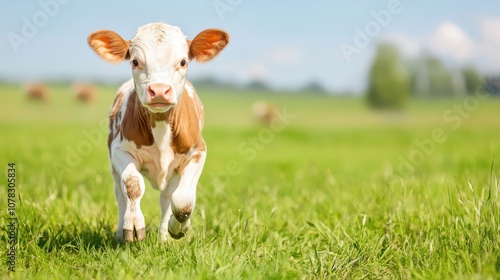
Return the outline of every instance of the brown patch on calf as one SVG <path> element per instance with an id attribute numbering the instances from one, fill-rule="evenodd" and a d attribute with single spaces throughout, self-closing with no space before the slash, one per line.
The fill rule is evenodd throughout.
<path id="1" fill-rule="evenodd" d="M 208 150 L 206 148 L 206 144 L 203 138 L 202 137 L 195 147 L 196 150 L 202 152 L 200 151 L 204 151 Z"/>
<path id="2" fill-rule="evenodd" d="M 172 138 L 171 147 L 176 154 L 184 154 L 188 153 L 190 149 L 194 147 L 202 140 L 201 136 L 200 121 L 202 113 L 197 112 L 197 108 L 201 108 L 201 103 L 195 92 L 192 98 L 189 96 L 186 90 L 184 90 L 177 105 L 170 111 L 169 117 L 172 133 Z"/>
<path id="3" fill-rule="evenodd" d="M 134 142 L 139 149 L 142 145 L 150 146 L 154 143 L 154 139 L 151 130 L 152 125 L 151 122 L 152 116 L 150 115 L 155 115 L 147 110 L 140 102 L 134 89 L 134 91 L 128 96 L 127 107 L 121 123 L 121 137 Z"/>
<path id="4" fill-rule="evenodd" d="M 113 140 L 119 132 L 114 127 L 116 123 L 120 123 L 120 117 L 118 114 L 122 105 L 124 97 L 124 96 L 123 92 L 119 92 L 116 96 L 113 103 L 109 116 L 109 125 L 108 146 L 108 150 L 110 150 L 111 146 L 111 144 Z"/>
<path id="5" fill-rule="evenodd" d="M 195 147 L 196 152 L 197 151 L 191 158 L 192 161 L 196 163 L 197 163 L 200 161 L 201 157 L 201 153 L 202 151 L 206 151 L 206 146 L 205 142 L 203 138 L 202 137 Z"/>
<path id="6" fill-rule="evenodd" d="M 200 153 L 196 153 L 198 154 L 193 155 L 191 159 L 192 161 L 197 163 L 199 162 L 201 158 L 201 154 Z"/>
<path id="7" fill-rule="evenodd" d="M 202 154 L 199 152 L 206 151 L 206 147 L 205 142 L 203 138 L 200 138 L 200 141 L 198 142 L 194 148 L 195 151 L 193 155 L 189 158 L 185 158 L 181 159 L 177 168 L 175 169 L 178 174 L 182 175 L 183 173 L 184 168 L 190 163 L 188 162 L 193 162 L 198 163 L 201 159 Z"/>
<path id="8" fill-rule="evenodd" d="M 138 198 L 141 194 L 141 190 L 139 178 L 135 176 L 130 176 L 124 181 L 125 185 L 127 197 L 133 201 L 134 200 Z"/>

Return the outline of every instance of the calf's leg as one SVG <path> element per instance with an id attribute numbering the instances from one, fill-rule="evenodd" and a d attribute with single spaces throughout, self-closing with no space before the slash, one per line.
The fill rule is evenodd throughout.
<path id="1" fill-rule="evenodd" d="M 127 242 L 134 242 L 134 230 L 135 236 L 139 242 L 144 239 L 146 235 L 145 220 L 140 207 L 140 202 L 144 194 L 145 188 L 145 184 L 142 175 L 138 172 L 139 166 L 135 159 L 131 155 L 124 151 L 113 151 L 112 156 L 113 174 L 115 181 L 115 194 L 119 209 L 119 217 L 118 228 L 115 236 L 119 241 L 123 240 Z"/>
<path id="2" fill-rule="evenodd" d="M 159 232 L 161 240 L 166 241 L 168 238 L 168 224 L 169 220 L 172 215 L 171 204 L 171 199 L 173 191 L 177 188 L 180 178 L 176 173 L 168 182 L 166 188 L 160 191 L 160 203 L 162 214 L 161 220 L 159 228 Z"/>
<path id="3" fill-rule="evenodd" d="M 202 172 L 206 156 L 206 151 L 199 151 L 192 157 L 187 165 L 179 172 L 178 176 L 180 177 L 177 188 L 173 191 L 171 201 L 171 210 L 172 214 L 169 219 L 168 224 L 168 231 L 171 236 L 176 239 L 184 237 L 186 232 L 189 228 L 190 224 L 190 217 L 195 207 L 196 195 L 196 190 L 199 178 Z"/>

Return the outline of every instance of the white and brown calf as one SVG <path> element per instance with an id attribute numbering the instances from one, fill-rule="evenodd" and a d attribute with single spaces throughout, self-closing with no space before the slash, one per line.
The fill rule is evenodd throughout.
<path id="1" fill-rule="evenodd" d="M 115 194 L 118 205 L 119 217 L 116 238 L 130 242 L 134 241 L 134 234 L 139 241 L 145 238 L 146 234 L 145 220 L 139 205 L 145 191 L 145 184 L 143 176 L 149 180 L 152 186 L 160 191 L 160 200 L 162 215 L 159 231 L 162 240 L 167 239 L 168 234 L 177 239 L 184 236 L 190 225 L 190 218 L 195 206 L 197 184 L 203 168 L 206 156 L 206 146 L 201 134 L 203 123 L 203 108 L 194 88 L 186 78 L 189 61 L 194 60 L 201 62 L 208 61 L 218 54 L 229 42 L 229 37 L 226 32 L 214 29 L 208 29 L 201 32 L 192 40 L 188 40 L 178 27 L 160 23 L 152 23 L 139 28 L 133 39 L 128 42 L 113 31 L 104 30 L 92 33 L 88 38 L 88 43 L 99 56 L 107 61 L 116 63 L 126 60 L 130 62 L 133 78 L 121 86 L 115 99 L 110 114 L 110 130 L 108 144 L 115 186 Z"/>

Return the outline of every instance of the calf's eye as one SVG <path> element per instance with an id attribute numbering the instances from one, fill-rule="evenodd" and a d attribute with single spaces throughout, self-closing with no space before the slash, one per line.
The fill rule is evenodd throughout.
<path id="1" fill-rule="evenodd" d="M 181 67 L 184 67 L 186 64 L 187 62 L 184 58 L 180 63 Z"/>
<path id="2" fill-rule="evenodd" d="M 139 63 L 138 62 L 135 58 L 133 61 L 132 59 L 132 65 L 135 67 L 137 67 Z"/>

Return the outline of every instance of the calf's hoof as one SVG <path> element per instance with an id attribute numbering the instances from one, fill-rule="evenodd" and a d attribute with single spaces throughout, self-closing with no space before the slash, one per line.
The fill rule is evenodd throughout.
<path id="1" fill-rule="evenodd" d="M 133 242 L 134 240 L 134 231 L 132 230 L 123 229 L 123 238 L 125 242 Z"/>
<path id="2" fill-rule="evenodd" d="M 141 241 L 145 239 L 146 235 L 146 228 L 143 228 L 139 230 L 131 230 L 123 229 L 123 238 L 125 242 L 134 242 L 134 237 L 138 238 L 137 239 L 137 241 Z"/>
<path id="3" fill-rule="evenodd" d="M 171 237 L 177 240 L 182 238 L 186 235 L 185 234 L 184 232 L 179 232 L 178 234 L 174 234 L 172 231 L 168 230 L 169 233 Z"/>
<path id="4" fill-rule="evenodd" d="M 169 220 L 168 227 L 168 232 L 172 238 L 177 239 L 179 239 L 185 236 L 187 231 L 190 227 L 190 219 L 188 218 L 182 223 L 181 223 L 177 220 L 176 216 L 172 215 Z"/>
<path id="5" fill-rule="evenodd" d="M 136 230 L 136 237 L 138 241 L 141 241 L 145 239 L 146 235 L 146 228 L 142 228 L 144 229 Z"/>

